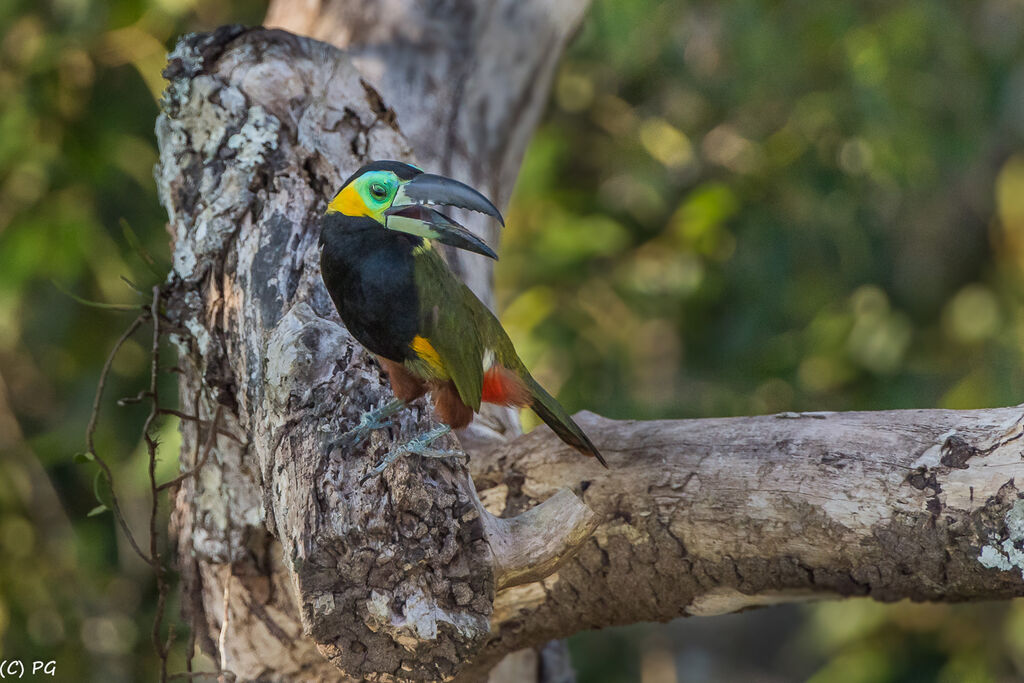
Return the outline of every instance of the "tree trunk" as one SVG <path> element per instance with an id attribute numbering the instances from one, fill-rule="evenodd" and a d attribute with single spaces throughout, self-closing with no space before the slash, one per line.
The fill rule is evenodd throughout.
<path id="1" fill-rule="evenodd" d="M 338 35 L 360 36 L 360 60 L 379 54 L 406 55 L 408 82 L 377 72 L 396 94 L 382 96 L 337 48 L 279 31 L 228 29 L 184 39 L 170 57 L 166 104 L 157 126 L 161 155 L 158 180 L 174 241 L 174 267 L 165 304 L 179 346 L 183 408 L 234 436 L 220 436 L 198 475 L 182 484 L 174 514 L 187 609 L 203 648 L 240 679 L 285 680 L 480 679 L 510 652 L 497 670 L 511 680 L 559 661 L 558 652 L 525 650 L 583 629 L 637 621 L 722 613 L 757 605 L 846 595 L 937 600 L 991 599 L 1024 594 L 1024 504 L 1013 479 L 1022 472 L 1024 409 L 783 415 L 722 420 L 634 423 L 584 416 L 582 425 L 610 458 L 611 471 L 580 457 L 543 428 L 499 447 L 500 429 L 469 442 L 478 494 L 463 462 L 407 457 L 364 485 L 358 481 L 391 446 L 434 426 L 422 400 L 397 416 L 396 425 L 359 448 L 324 456 L 321 445 L 349 427 L 363 410 L 390 394 L 378 368 L 340 324 L 320 280 L 317 253 L 319 215 L 344 176 L 371 158 L 410 158 L 506 197 L 526 138 L 538 112 L 554 61 L 579 14 L 522 38 L 534 65 L 501 89 L 493 85 L 505 57 L 492 62 L 472 42 L 460 58 L 411 59 L 421 43 L 350 16 L 335 26 Z M 508 15 L 538 16 L 539 2 L 496 3 L 481 16 L 446 3 L 463 28 L 449 36 L 423 13 L 406 22 L 383 10 L 380 26 L 404 27 L 440 52 L 472 29 L 488 38 Z M 181 469 L 197 465 L 209 425 L 185 424 Z M 485 106 L 460 105 L 509 95 L 531 103 L 523 116 L 501 118 Z M 455 142 L 428 135 L 433 115 Z M 442 96 L 425 76 L 435 69 L 433 85 L 459 83 Z M 538 34 L 548 41 L 531 58 Z M 488 288 L 485 269 L 476 286 Z"/>
<path id="2" fill-rule="evenodd" d="M 190 615 L 201 627 L 201 643 L 226 668 L 243 677 L 319 676 L 450 679 L 488 638 L 493 591 L 548 574 L 597 524 L 592 513 L 569 492 L 514 520 L 496 520 L 480 504 L 462 463 L 405 461 L 363 487 L 356 482 L 389 447 L 432 426 L 422 404 L 400 414 L 396 429 L 357 452 L 322 456 L 322 445 L 387 392 L 377 367 L 340 325 L 319 279 L 316 243 L 323 205 L 349 172 L 371 158 L 414 159 L 434 169 L 430 155 L 414 154 L 400 132 L 395 112 L 343 54 L 326 45 L 284 33 L 227 28 L 210 35 L 188 37 L 173 52 L 166 75 L 171 81 L 158 127 L 161 155 L 158 179 L 174 239 L 174 270 L 167 305 L 183 360 L 182 395 L 192 403 L 184 408 L 209 421 L 220 405 L 220 424 L 237 438 L 219 438 L 198 479 L 183 485 L 174 517 Z M 492 7 L 479 18 L 464 6 L 452 17 L 487 36 L 499 21 L 526 22 L 536 55 L 520 44 L 519 66 L 533 62 L 529 80 L 498 82 L 471 76 L 475 68 L 499 74 L 507 54 L 461 45 L 459 60 L 448 60 L 464 83 L 452 97 L 437 100 L 462 151 L 445 159 L 458 177 L 459 159 L 468 159 L 472 143 L 458 137 L 464 128 L 490 141 L 536 122 L 557 55 L 581 14 L 545 16 L 542 3 L 511 3 L 497 15 Z M 519 163 L 527 133 L 518 133 L 497 149 L 483 148 L 490 161 L 477 165 L 486 182 Z M 489 443 L 510 430 L 508 418 L 479 425 L 469 443 Z M 198 463 L 203 430 L 186 428 L 182 467 Z M 486 115 L 516 91 L 526 94 L 513 117 Z M 482 260 L 465 262 L 459 270 L 486 284 L 490 275 Z M 436 64 L 429 76 L 444 81 L 447 75 Z M 542 668 L 546 657 L 534 655 L 533 669 Z M 462 107 L 484 118 L 454 115 Z"/>

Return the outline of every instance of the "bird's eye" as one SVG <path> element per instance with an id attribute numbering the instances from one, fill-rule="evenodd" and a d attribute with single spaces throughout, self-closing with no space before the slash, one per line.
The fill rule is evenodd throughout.
<path id="1" fill-rule="evenodd" d="M 373 183 L 370 187 L 370 191 L 373 196 L 377 199 L 383 199 L 386 195 L 386 191 L 385 187 L 381 184 L 377 183 Z"/>

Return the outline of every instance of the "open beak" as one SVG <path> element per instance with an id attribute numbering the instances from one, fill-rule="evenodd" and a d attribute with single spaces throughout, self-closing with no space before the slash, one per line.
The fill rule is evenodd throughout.
<path id="1" fill-rule="evenodd" d="M 493 216 L 504 226 L 503 218 L 497 208 L 482 194 L 468 185 L 442 176 L 430 174 L 421 174 L 400 186 L 390 207 L 385 213 L 387 228 L 430 239 L 458 248 L 484 255 L 497 260 L 497 255 L 486 243 L 457 222 L 434 209 L 432 205 L 444 205 L 462 208 Z"/>

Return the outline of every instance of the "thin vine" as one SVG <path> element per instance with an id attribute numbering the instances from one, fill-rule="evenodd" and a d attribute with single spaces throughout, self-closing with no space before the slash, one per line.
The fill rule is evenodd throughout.
<path id="1" fill-rule="evenodd" d="M 225 670 L 196 672 L 191 669 L 195 646 L 195 630 L 188 624 L 189 638 L 186 650 L 186 672 L 172 673 L 168 671 L 170 652 L 174 642 L 176 629 L 171 626 L 163 637 L 166 606 L 171 589 L 170 570 L 161 553 L 161 535 L 158 527 L 161 493 L 174 490 L 187 480 L 198 475 L 210 457 L 219 435 L 240 442 L 237 437 L 221 427 L 222 408 L 218 403 L 210 421 L 199 418 L 199 395 L 196 399 L 194 415 L 161 406 L 159 390 L 160 362 L 160 343 L 170 323 L 161 311 L 164 288 L 158 285 L 151 289 L 152 298 L 116 341 L 107 358 L 101 371 L 85 436 L 86 451 L 76 456 L 76 462 L 94 462 L 98 466 L 97 484 L 101 478 L 106 486 L 106 496 L 97 485 L 96 492 L 99 504 L 88 513 L 91 517 L 110 510 L 118 526 L 134 552 L 153 570 L 157 589 L 157 601 L 151 633 L 152 644 L 159 659 L 160 682 L 214 678 L 224 681 L 235 681 L 235 674 Z M 118 406 L 147 402 L 151 407 L 141 430 L 141 439 L 146 444 L 150 497 L 148 524 L 148 550 L 143 548 L 124 515 L 116 490 L 113 472 L 106 459 L 96 451 L 95 437 L 105 390 L 114 360 L 125 344 L 147 323 L 152 325 L 150 356 L 149 387 L 133 397 L 119 399 Z M 169 481 L 157 482 L 156 470 L 160 441 L 151 433 L 158 418 L 167 414 L 196 425 L 196 450 L 188 469 Z M 114 306 L 87 301 L 73 295 L 81 303 L 113 310 L 140 310 L 140 307 Z M 200 434 L 205 426 L 207 433 L 199 452 Z M 169 371 L 181 371 L 172 366 Z"/>

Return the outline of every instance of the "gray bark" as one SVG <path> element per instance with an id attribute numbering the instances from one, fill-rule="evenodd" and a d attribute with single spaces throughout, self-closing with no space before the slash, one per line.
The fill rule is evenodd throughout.
<path id="1" fill-rule="evenodd" d="M 165 110 L 158 123 L 161 160 L 157 177 L 174 242 L 174 266 L 166 306 L 181 356 L 183 409 L 210 421 L 220 405 L 222 436 L 198 477 L 184 481 L 173 512 L 187 608 L 205 650 L 241 679 L 290 680 L 479 679 L 507 655 L 498 670 L 513 678 L 559 658 L 527 649 L 585 628 L 731 611 L 780 602 L 859 594 L 881 599 L 968 600 L 1000 598 L 1024 594 L 1024 508 L 1015 480 L 1022 471 L 1024 409 L 797 415 L 673 422 L 617 422 L 584 415 L 582 425 L 610 458 L 611 471 L 576 455 L 543 427 L 502 446 L 474 439 L 471 465 L 478 494 L 463 462 L 406 458 L 364 486 L 357 481 L 391 446 L 434 426 L 422 401 L 400 414 L 395 425 L 358 449 L 322 456 L 322 443 L 352 425 L 359 413 L 389 393 L 377 367 L 342 328 L 318 276 L 318 216 L 343 177 L 369 158 L 413 158 L 391 106 L 336 48 L 278 31 L 228 29 L 183 40 L 170 59 Z M 190 422 L 183 427 L 182 470 L 194 467 L 207 431 Z"/>
<path id="2" fill-rule="evenodd" d="M 545 576 L 594 529 L 595 516 L 568 491 L 516 520 L 496 520 L 482 507 L 462 462 L 410 458 L 399 462 L 378 479 L 357 483 L 387 449 L 433 426 L 423 403 L 400 413 L 393 428 L 358 449 L 323 456 L 323 443 L 352 425 L 360 413 L 388 395 L 380 370 L 340 325 L 319 277 L 316 243 L 323 206 L 346 174 L 370 158 L 415 158 L 385 101 L 340 52 L 327 45 L 284 33 L 231 28 L 183 40 L 170 58 L 165 112 L 157 123 L 161 153 L 158 180 L 174 240 L 174 266 L 167 306 L 183 361 L 182 390 L 189 411 L 209 420 L 220 404 L 223 426 L 237 438 L 221 437 L 199 476 L 182 486 L 174 518 L 190 616 L 202 626 L 201 643 L 227 669 L 244 678 L 318 677 L 451 679 L 489 639 L 494 589 Z M 195 466 L 202 430 L 185 428 L 182 467 Z"/>
<path id="3" fill-rule="evenodd" d="M 1015 480 L 1024 479 L 1024 406 L 976 411 L 920 410 L 849 413 L 790 413 L 761 417 L 645 422 L 615 421 L 584 413 L 577 418 L 607 456 L 611 470 L 596 473 L 570 454 L 548 429 L 538 429 L 483 458 L 473 457 L 473 477 L 490 506 L 511 515 L 546 498 L 559 486 L 572 485 L 603 523 L 577 553 L 545 580 L 498 593 L 492 618 L 493 635 L 477 662 L 508 650 L 590 628 L 691 616 L 709 616 L 778 603 L 863 596 L 882 601 L 901 600 L 959 602 L 1024 596 L 1024 487 Z"/>

